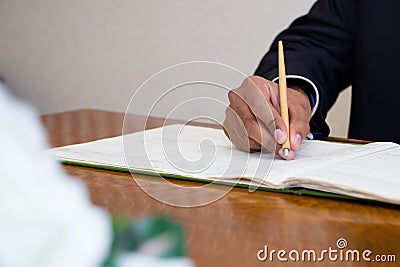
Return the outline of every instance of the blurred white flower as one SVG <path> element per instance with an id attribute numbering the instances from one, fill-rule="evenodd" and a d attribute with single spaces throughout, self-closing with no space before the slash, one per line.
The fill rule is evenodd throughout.
<path id="1" fill-rule="evenodd" d="M 33 267 L 37 266 L 46 267 L 54 266 L 59 267 L 90 267 L 99 266 L 107 255 L 111 241 L 111 230 L 109 217 L 105 212 L 95 207 L 90 203 L 85 186 L 78 181 L 65 176 L 57 161 L 43 151 L 47 149 L 45 134 L 40 125 L 35 112 L 31 107 L 9 95 L 0 84 L 0 267 Z"/>

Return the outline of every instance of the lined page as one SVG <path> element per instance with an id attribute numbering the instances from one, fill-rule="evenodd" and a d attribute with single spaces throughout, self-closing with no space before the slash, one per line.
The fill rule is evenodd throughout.
<path id="1" fill-rule="evenodd" d="M 270 186 L 281 187 L 284 180 L 289 177 L 297 177 L 296 174 L 303 173 L 309 173 L 313 169 L 323 168 L 338 161 L 343 161 L 367 150 L 367 146 L 356 146 L 349 144 L 342 144 L 317 141 L 309 141 L 305 140 L 299 149 L 295 161 L 287 161 L 276 158 L 270 153 L 263 152 L 255 153 L 248 153 L 236 149 L 225 136 L 222 130 L 201 127 L 176 125 L 170 125 L 164 127 L 127 135 L 120 137 L 110 138 L 92 142 L 52 149 L 52 153 L 62 160 L 100 165 L 149 171 L 179 175 L 189 177 L 207 179 L 226 179 L 243 178 L 252 179 Z M 126 157 L 126 162 L 123 152 L 124 150 Z"/>
<path id="2" fill-rule="evenodd" d="M 385 149 L 372 153 L 365 154 L 347 161 L 344 161 L 329 165 L 329 167 L 319 168 L 296 174 L 296 178 L 288 179 L 285 185 L 298 186 L 303 186 L 314 189 L 348 195 L 362 198 L 379 200 L 393 203 L 400 204 L 400 146 L 392 143 L 383 143 L 378 146 L 385 146 Z M 367 146 L 377 146 L 378 142 Z"/>

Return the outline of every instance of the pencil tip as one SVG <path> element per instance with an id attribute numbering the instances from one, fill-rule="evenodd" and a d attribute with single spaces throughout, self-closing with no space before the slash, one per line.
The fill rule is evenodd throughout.
<path id="1" fill-rule="evenodd" d="M 284 151 L 284 155 L 286 158 L 289 154 L 289 151 L 291 151 L 287 148 L 285 148 Z"/>

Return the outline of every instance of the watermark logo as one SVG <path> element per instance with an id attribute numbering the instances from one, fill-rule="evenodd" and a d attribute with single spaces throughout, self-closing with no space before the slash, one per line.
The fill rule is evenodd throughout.
<path id="1" fill-rule="evenodd" d="M 347 245 L 347 240 L 343 238 L 339 238 L 336 243 L 336 244 L 339 249 L 343 249 L 347 247 L 348 243 Z"/>
<path id="2" fill-rule="evenodd" d="M 287 261 L 296 262 L 319 262 L 330 261 L 334 262 L 338 261 L 343 262 L 359 262 L 363 261 L 368 262 L 396 262 L 396 254 L 378 254 L 369 249 L 361 250 L 348 248 L 348 244 L 347 240 L 343 238 L 339 238 L 336 242 L 336 247 L 332 247 L 330 246 L 326 249 L 319 250 L 311 249 L 298 250 L 296 249 L 287 250 L 281 249 L 282 250 L 269 249 L 268 245 L 264 245 L 264 247 L 257 252 L 257 259 L 263 262 L 268 261 L 272 262 L 274 261 L 289 262 Z"/>

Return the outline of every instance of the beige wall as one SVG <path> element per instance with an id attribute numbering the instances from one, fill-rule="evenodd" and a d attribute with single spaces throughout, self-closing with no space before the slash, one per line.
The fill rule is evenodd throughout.
<path id="1" fill-rule="evenodd" d="M 252 73 L 277 32 L 284 28 L 297 16 L 307 12 L 314 0 L 261 0 L 241 1 L 223 0 L 219 1 L 211 0 L 196 1 L 192 0 L 154 0 L 146 1 L 124 0 L 71 0 L 67 1 L 55 0 L 1 0 L 0 5 L 0 71 L 15 94 L 33 103 L 41 113 L 50 113 L 81 108 L 96 108 L 117 111 L 124 111 L 132 94 L 140 84 L 153 74 L 170 65 L 193 60 L 207 60 L 220 62 L 232 66 L 249 75 Z M 345 124 L 346 111 L 340 108 L 338 115 L 329 116 L 333 124 Z"/>
<path id="2" fill-rule="evenodd" d="M 327 119 L 328 124 L 331 126 L 331 136 L 342 137 L 347 137 L 348 132 L 348 128 L 350 116 L 351 98 L 351 88 L 348 88 L 342 92 L 334 105 L 328 114 Z"/>

